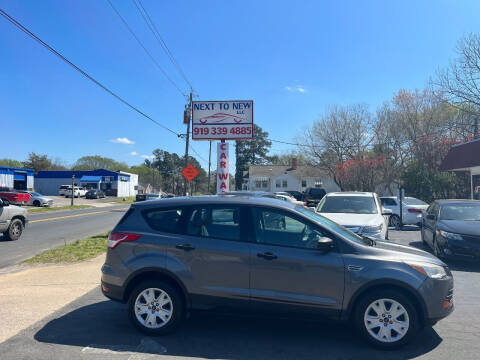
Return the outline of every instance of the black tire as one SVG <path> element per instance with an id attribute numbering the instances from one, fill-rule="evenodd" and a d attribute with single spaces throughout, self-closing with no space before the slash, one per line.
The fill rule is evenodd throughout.
<path id="1" fill-rule="evenodd" d="M 386 235 L 385 236 L 385 240 L 389 240 L 389 232 L 387 227 Z"/>
<path id="2" fill-rule="evenodd" d="M 408 343 L 412 339 L 413 339 L 421 327 L 421 323 L 414 305 L 410 299 L 400 291 L 394 290 L 386 289 L 384 290 L 376 290 L 361 297 L 356 306 L 354 314 L 355 325 L 364 339 L 374 346 L 383 349 L 395 349 Z M 364 320 L 365 313 L 370 305 L 371 304 L 380 299 L 389 299 L 398 302 L 406 311 L 408 315 L 409 325 L 407 332 L 399 340 L 391 342 L 383 342 L 372 336 L 367 329 Z M 390 331 L 390 335 L 394 334 L 394 331 Z M 375 328 L 371 330 L 375 333 Z M 380 326 L 377 330 L 380 331 Z"/>
<path id="3" fill-rule="evenodd" d="M 33 202 L 33 206 L 40 207 L 41 205 L 40 201 L 36 200 Z"/>
<path id="4" fill-rule="evenodd" d="M 185 311 L 185 306 L 183 298 L 177 289 L 166 282 L 158 280 L 150 280 L 141 283 L 135 287 L 130 294 L 127 306 L 129 318 L 136 328 L 142 332 L 149 335 L 154 335 L 154 336 L 167 334 L 172 332 L 181 324 L 184 319 Z M 147 327 L 138 320 L 135 313 L 135 303 L 138 296 L 145 290 L 150 288 L 160 289 L 167 293 L 171 300 L 173 310 L 167 323 L 161 327 L 152 329 Z"/>
<path id="5" fill-rule="evenodd" d="M 425 247 L 429 247 L 425 239 L 424 234 L 423 225 L 420 230 L 421 235 L 421 239 L 422 243 Z"/>
<path id="6" fill-rule="evenodd" d="M 389 226 L 397 228 L 401 227 L 400 226 L 400 217 L 397 215 L 394 214 L 389 217 Z"/>
<path id="7" fill-rule="evenodd" d="M 23 231 L 23 222 L 19 219 L 13 219 L 10 224 L 10 225 L 8 229 L 4 234 L 7 240 L 14 241 L 19 239 Z"/>

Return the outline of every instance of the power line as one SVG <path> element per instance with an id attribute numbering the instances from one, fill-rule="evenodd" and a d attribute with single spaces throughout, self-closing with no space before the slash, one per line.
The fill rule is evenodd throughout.
<path id="1" fill-rule="evenodd" d="M 118 16 L 122 22 L 131 34 L 143 49 L 145 52 L 156 66 L 161 72 L 164 76 L 178 91 L 182 96 L 186 98 L 188 97 L 179 87 L 168 75 L 152 55 L 143 44 L 133 30 L 128 24 L 124 18 L 123 18 L 119 12 L 114 6 L 110 0 L 107 0 L 107 1 L 113 10 Z"/>
<path id="2" fill-rule="evenodd" d="M 79 72 L 84 76 L 95 84 L 126 105 L 144 117 L 148 119 L 157 125 L 170 132 L 175 135 L 179 136 L 180 134 L 171 129 L 155 120 L 128 102 L 91 76 L 83 70 L 74 64 L 60 53 L 53 48 L 34 34 L 24 26 L 12 17 L 5 12 L 4 10 L 0 9 L 0 15 L 1 15 L 18 28 L 43 46 L 48 50 L 65 62 Z"/>
<path id="3" fill-rule="evenodd" d="M 193 87 L 175 58 L 163 39 L 158 30 L 155 24 L 147 11 L 141 2 L 141 0 L 132 0 L 136 7 L 139 12 L 161 47 L 167 55 L 172 63 L 185 81 L 189 86 L 191 91 L 193 92 Z M 140 4 L 140 7 L 137 5 Z"/>

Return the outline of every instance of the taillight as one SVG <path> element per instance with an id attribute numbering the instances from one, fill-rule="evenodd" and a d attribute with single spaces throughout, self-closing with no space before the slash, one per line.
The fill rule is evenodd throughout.
<path id="1" fill-rule="evenodd" d="M 409 208 L 408 211 L 410 213 L 422 213 L 422 210 L 421 209 Z"/>
<path id="2" fill-rule="evenodd" d="M 114 249 L 119 243 L 129 241 L 134 241 L 138 239 L 141 235 L 137 234 L 127 233 L 110 233 L 110 234 L 108 238 L 108 247 Z"/>

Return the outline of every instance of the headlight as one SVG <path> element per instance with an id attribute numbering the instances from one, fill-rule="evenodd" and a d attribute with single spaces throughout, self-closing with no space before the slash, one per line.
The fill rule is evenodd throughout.
<path id="1" fill-rule="evenodd" d="M 444 267 L 443 266 L 427 263 L 422 263 L 408 262 L 407 265 L 408 265 L 414 269 L 428 277 L 429 277 L 433 279 L 441 279 L 446 277 L 447 273 Z"/>
<path id="2" fill-rule="evenodd" d="M 373 226 L 367 226 L 363 227 L 362 232 L 363 233 L 377 233 L 382 231 L 383 225 L 384 224 L 379 224 L 381 225 Z"/>
<path id="3" fill-rule="evenodd" d="M 462 236 L 460 234 L 452 233 L 440 230 L 439 233 L 440 231 L 441 236 L 442 236 L 447 239 L 456 240 L 463 240 Z"/>

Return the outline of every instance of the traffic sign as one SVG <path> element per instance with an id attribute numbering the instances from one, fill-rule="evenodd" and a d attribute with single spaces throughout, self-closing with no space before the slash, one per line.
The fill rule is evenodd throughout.
<path id="1" fill-rule="evenodd" d="M 188 164 L 181 172 L 182 174 L 188 182 L 192 181 L 199 173 L 199 172 L 192 164 Z"/>
<path id="2" fill-rule="evenodd" d="M 253 139 L 253 100 L 236 100 L 234 101 L 192 101 L 193 108 L 192 125 L 192 140 L 249 140 Z"/>

